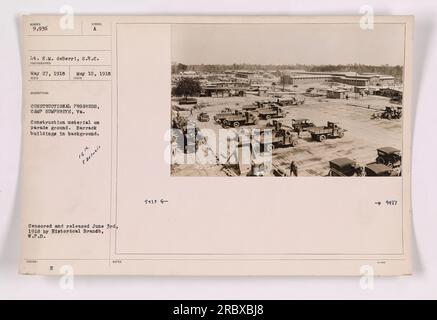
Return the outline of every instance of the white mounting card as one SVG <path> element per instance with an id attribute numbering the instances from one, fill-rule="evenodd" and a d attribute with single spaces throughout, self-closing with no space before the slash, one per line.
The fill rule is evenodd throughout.
<path id="1" fill-rule="evenodd" d="M 22 227 L 20 273 L 57 275 L 68 270 L 75 274 L 206 275 L 411 275 L 411 200 L 410 196 L 412 92 L 412 47 L 414 18 L 410 16 L 241 17 L 121 16 L 29 16 L 22 17 L 23 99 L 23 141 L 20 190 Z"/>

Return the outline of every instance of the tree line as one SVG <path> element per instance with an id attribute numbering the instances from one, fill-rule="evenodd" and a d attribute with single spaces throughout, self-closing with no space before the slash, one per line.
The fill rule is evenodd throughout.
<path id="1" fill-rule="evenodd" d="M 382 65 L 370 65 L 354 63 L 355 64 L 345 64 L 313 65 L 302 64 L 284 65 L 276 65 L 270 64 L 266 65 L 254 64 L 233 64 L 229 65 L 223 64 L 210 64 L 188 65 L 180 63 L 174 63 L 172 66 L 172 74 L 177 74 L 181 72 L 189 71 L 204 72 L 219 73 L 230 70 L 233 71 L 240 70 L 255 71 L 262 70 L 267 71 L 275 70 L 279 75 L 282 70 L 304 70 L 310 72 L 334 72 L 351 71 L 361 73 L 375 73 L 394 76 L 396 80 L 402 81 L 403 66 L 397 65 L 393 66 L 388 64 Z"/>

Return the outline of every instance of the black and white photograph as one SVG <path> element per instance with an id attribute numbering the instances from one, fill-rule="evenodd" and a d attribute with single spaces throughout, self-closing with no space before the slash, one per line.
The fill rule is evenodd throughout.
<path id="1" fill-rule="evenodd" d="M 401 176 L 404 49 L 405 25 L 378 23 L 370 26 L 357 23 L 309 23 L 279 24 L 185 24 L 172 26 L 171 105 L 172 153 L 171 176 L 276 176 L 281 177 L 332 176 L 350 177 L 355 176 Z"/>
<path id="2" fill-rule="evenodd" d="M 0 209 L 1 217 L 0 300 L 151 300 L 142 310 L 159 318 L 278 318 L 285 313 L 292 317 L 300 300 L 403 300 L 436 299 L 437 259 L 435 252 L 437 218 L 434 198 L 437 176 L 434 166 L 437 144 L 432 134 L 437 117 L 435 79 L 437 68 L 437 2 L 429 0 L 371 0 L 364 3 L 357 0 L 183 1 L 112 0 L 106 7 L 97 2 L 78 0 L 68 4 L 55 1 L 20 0 L 3 2 L 2 59 L 0 118 Z"/>

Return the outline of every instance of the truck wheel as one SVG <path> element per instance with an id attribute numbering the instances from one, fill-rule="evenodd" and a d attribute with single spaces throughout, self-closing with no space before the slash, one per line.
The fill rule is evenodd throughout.
<path id="1" fill-rule="evenodd" d="M 222 122 L 220 121 L 222 120 L 218 119 L 215 121 L 219 124 Z"/>
<path id="2" fill-rule="evenodd" d="M 295 147 L 298 145 L 298 140 L 294 140 L 292 143 L 292 146 Z"/>
<path id="3" fill-rule="evenodd" d="M 320 135 L 318 138 L 319 142 L 322 142 L 326 140 L 326 136 L 324 135 Z"/>
<path id="4" fill-rule="evenodd" d="M 339 132 L 338 136 L 339 138 L 343 138 L 344 136 L 344 132 Z"/>
<path id="5" fill-rule="evenodd" d="M 237 121 L 233 123 L 233 126 L 236 128 L 240 126 L 240 123 Z"/>
<path id="6" fill-rule="evenodd" d="M 271 119 L 271 115 L 266 115 L 265 118 L 266 120 L 270 120 Z"/>
<path id="7" fill-rule="evenodd" d="M 274 150 L 274 145 L 272 144 L 268 144 L 266 147 L 267 152 L 272 152 L 273 148 Z"/>

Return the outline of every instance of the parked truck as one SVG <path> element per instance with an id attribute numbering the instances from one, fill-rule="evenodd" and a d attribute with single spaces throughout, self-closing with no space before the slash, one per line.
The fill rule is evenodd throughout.
<path id="1" fill-rule="evenodd" d="M 268 120 L 272 118 L 284 118 L 288 112 L 283 111 L 280 107 L 272 105 L 268 108 L 260 109 L 258 110 L 258 114 L 260 119 L 264 119 Z"/>
<path id="2" fill-rule="evenodd" d="M 307 131 L 312 128 L 315 127 L 315 124 L 311 121 L 310 120 L 305 118 L 300 118 L 302 119 L 292 119 L 291 127 L 300 135 L 301 132 Z"/>
<path id="3" fill-rule="evenodd" d="M 222 123 L 223 127 L 235 127 L 235 128 L 239 127 L 243 125 L 252 125 L 257 124 L 258 120 L 258 118 L 252 113 L 248 111 L 244 111 L 246 112 L 235 112 L 235 114 L 229 115 L 223 118 Z"/>
<path id="4" fill-rule="evenodd" d="M 253 105 L 257 108 L 268 108 L 270 106 L 274 105 L 276 102 L 276 100 L 259 100 L 254 102 L 253 101 Z"/>
<path id="5" fill-rule="evenodd" d="M 223 109 L 220 112 L 215 115 L 214 116 L 213 118 L 215 122 L 219 123 L 223 122 L 221 121 L 228 116 L 235 114 L 239 112 L 238 110 L 233 111 L 229 108 L 228 107 Z"/>
<path id="6" fill-rule="evenodd" d="M 244 105 L 242 108 L 243 111 L 254 111 L 259 108 L 256 104 L 250 104 L 248 105 Z"/>
<path id="7" fill-rule="evenodd" d="M 402 107 L 400 106 L 395 107 L 393 106 L 386 106 L 384 111 L 376 112 L 372 115 L 371 119 L 385 119 L 389 120 L 394 119 L 401 119 L 402 117 Z"/>
<path id="8" fill-rule="evenodd" d="M 348 158 L 338 158 L 333 160 L 329 161 L 330 170 L 327 176 L 370 176 L 368 177 L 377 176 L 397 176 L 401 175 L 401 171 L 393 168 L 383 164 L 374 162 L 368 164 L 364 166 L 356 164 L 356 161 Z"/>
<path id="9" fill-rule="evenodd" d="M 377 163 L 370 163 L 365 166 L 365 176 L 371 176 L 369 177 L 376 176 L 399 176 L 401 171 L 395 170 L 393 168 L 383 164 Z"/>
<path id="10" fill-rule="evenodd" d="M 209 122 L 210 120 L 210 118 L 208 114 L 204 112 L 200 112 L 202 113 L 198 114 L 197 119 L 200 122 Z"/>
<path id="11" fill-rule="evenodd" d="M 308 131 L 311 135 L 312 139 L 317 141 L 322 142 L 328 138 L 340 138 L 344 137 L 344 134 L 346 130 L 342 128 L 338 125 L 338 123 L 328 121 L 327 126 L 315 127 L 308 129 Z"/>
<path id="12" fill-rule="evenodd" d="M 280 121 L 273 120 L 273 124 L 261 130 L 259 137 L 259 141 L 261 152 L 266 151 L 271 152 L 274 148 L 289 147 L 296 147 L 299 142 L 299 138 L 297 133 L 290 127 L 284 126 Z"/>
<path id="13" fill-rule="evenodd" d="M 329 162 L 330 172 L 329 170 L 328 176 L 350 176 L 361 175 L 362 169 L 357 165 L 356 161 L 348 158 L 338 158 L 330 161 Z"/>
<path id="14" fill-rule="evenodd" d="M 279 98 L 277 101 L 277 104 L 281 106 L 300 105 L 304 104 L 306 98 L 298 96 L 300 97 Z"/>
<path id="15" fill-rule="evenodd" d="M 197 104 L 198 100 L 196 98 L 192 98 L 186 97 L 179 100 L 179 105 L 184 105 Z"/>
<path id="16" fill-rule="evenodd" d="M 392 147 L 384 147 L 377 149 L 377 154 L 376 163 L 385 165 L 392 168 L 400 167 L 401 165 L 402 158 L 400 150 L 396 148 Z"/>

